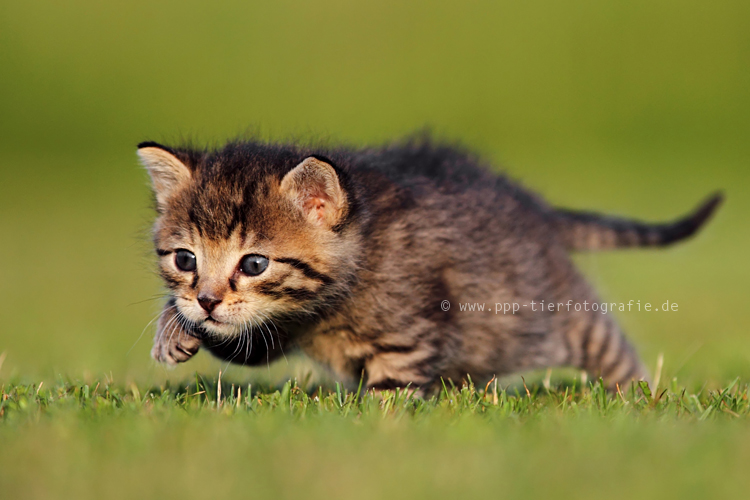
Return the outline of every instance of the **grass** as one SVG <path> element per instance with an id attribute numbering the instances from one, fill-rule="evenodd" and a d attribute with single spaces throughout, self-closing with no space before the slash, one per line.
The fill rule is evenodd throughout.
<path id="1" fill-rule="evenodd" d="M 296 380 L 286 382 L 280 388 L 241 386 L 196 375 L 192 381 L 155 387 L 118 384 L 108 380 L 81 382 L 59 380 L 56 384 L 4 383 L 0 408 L 0 485 L 6 498 L 193 498 L 232 495 L 274 498 L 466 498 L 475 496 L 609 498 L 713 497 L 740 494 L 750 483 L 742 465 L 750 456 L 750 386 L 737 380 L 718 390 L 686 391 L 674 381 L 666 388 L 633 387 L 611 395 L 598 384 L 561 383 L 546 389 L 539 384 L 507 389 L 492 382 L 485 387 L 446 385 L 441 393 L 423 401 L 401 391 L 370 392 L 303 388 Z"/>

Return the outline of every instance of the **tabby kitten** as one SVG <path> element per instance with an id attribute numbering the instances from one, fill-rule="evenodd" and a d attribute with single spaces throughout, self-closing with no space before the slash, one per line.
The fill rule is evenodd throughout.
<path id="1" fill-rule="evenodd" d="M 153 231 L 161 274 L 171 294 L 159 321 L 151 356 L 171 365 L 189 360 L 201 347 L 224 360 L 247 365 L 265 364 L 296 348 L 331 368 L 340 379 L 365 382 L 367 388 L 388 389 L 409 385 L 427 393 L 443 379 L 459 381 L 469 374 L 475 382 L 522 370 L 558 366 L 575 366 L 603 379 L 611 387 L 647 377 L 647 371 L 609 314 L 566 308 L 552 310 L 524 307 L 512 314 L 489 311 L 495 303 L 567 303 L 600 302 L 571 262 L 568 252 L 646 246 L 665 246 L 692 235 L 720 205 L 721 195 L 715 195 L 692 214 L 673 223 L 654 224 L 554 208 L 506 178 L 492 173 L 467 152 L 419 139 L 383 148 L 361 149 L 312 148 L 256 142 L 233 142 L 216 151 L 166 147 L 149 141 L 138 145 L 138 154 L 152 180 L 158 214 Z M 460 311 L 459 303 L 490 303 L 485 312 Z"/>

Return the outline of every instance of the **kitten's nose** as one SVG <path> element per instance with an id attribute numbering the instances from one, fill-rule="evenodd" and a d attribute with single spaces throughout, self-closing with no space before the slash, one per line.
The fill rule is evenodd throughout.
<path id="1" fill-rule="evenodd" d="M 221 304 L 222 299 L 216 297 L 211 295 L 205 294 L 200 294 L 197 298 L 200 305 L 204 310 L 210 314 L 215 308 L 220 302 Z"/>

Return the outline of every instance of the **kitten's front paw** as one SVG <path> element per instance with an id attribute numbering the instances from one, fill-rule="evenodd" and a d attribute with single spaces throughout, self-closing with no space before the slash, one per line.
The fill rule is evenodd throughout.
<path id="1" fill-rule="evenodd" d="M 156 335 L 154 339 L 154 344 L 151 353 L 152 358 L 157 361 L 172 366 L 190 359 L 193 355 L 197 353 L 201 344 L 201 340 L 185 331 L 180 321 L 175 318 L 174 308 L 167 305 L 167 309 L 158 322 Z"/>
<path id="2" fill-rule="evenodd" d="M 179 363 L 187 361 L 199 350 L 201 342 L 198 338 L 188 335 L 180 329 L 171 337 L 169 336 L 156 338 L 151 353 L 152 358 L 159 362 L 174 366 Z"/>

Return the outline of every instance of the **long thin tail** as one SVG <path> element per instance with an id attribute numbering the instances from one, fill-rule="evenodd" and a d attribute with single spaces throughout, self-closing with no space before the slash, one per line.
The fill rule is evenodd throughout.
<path id="1" fill-rule="evenodd" d="M 724 197 L 721 193 L 715 193 L 699 206 L 694 212 L 683 218 L 667 223 L 650 223 L 587 212 L 559 209 L 554 212 L 552 220 L 559 236 L 568 249 L 578 251 L 602 250 L 629 247 L 655 247 L 666 246 L 689 237 L 707 222 L 722 202 Z"/>

